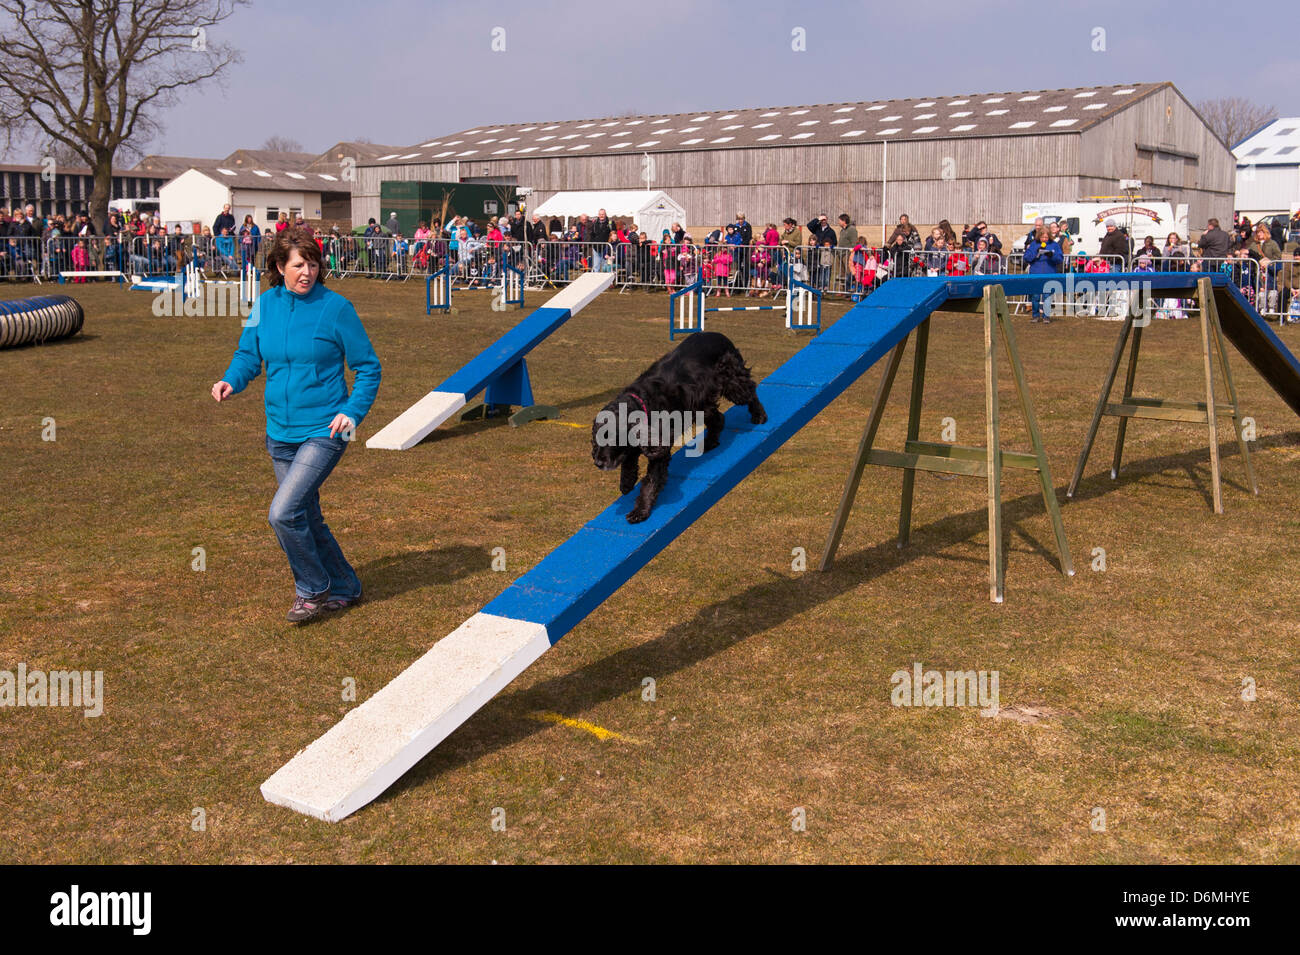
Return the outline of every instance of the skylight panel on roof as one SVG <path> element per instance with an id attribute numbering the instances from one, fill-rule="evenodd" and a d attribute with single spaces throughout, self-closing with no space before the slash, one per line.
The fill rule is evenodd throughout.
<path id="1" fill-rule="evenodd" d="M 454 150 L 450 150 L 441 152 L 431 157 L 435 159 L 444 158 L 453 155 Z"/>
<path id="2" fill-rule="evenodd" d="M 736 118 L 738 114 L 727 114 L 716 117 L 719 121 L 723 121 L 732 119 Z"/>
<path id="3" fill-rule="evenodd" d="M 611 138 L 625 137 L 633 135 L 633 131 L 628 130 L 624 130 L 611 134 Z"/>
<path id="4" fill-rule="evenodd" d="M 1280 136 L 1286 136 L 1291 135 L 1295 133 L 1296 129 L 1295 127 L 1287 127 L 1289 128 L 1280 129 L 1274 134 Z"/>
<path id="5" fill-rule="evenodd" d="M 711 115 L 703 115 L 692 118 L 691 122 L 702 122 L 711 119 Z"/>
<path id="6" fill-rule="evenodd" d="M 458 157 L 465 157 L 473 155 L 477 153 L 477 150 L 469 150 L 458 153 Z"/>
<path id="7" fill-rule="evenodd" d="M 662 119 L 653 120 L 652 123 L 656 125 L 670 122 L 672 118 L 660 118 Z"/>
<path id="8" fill-rule="evenodd" d="M 791 110 L 789 115 L 804 115 L 811 111 L 807 108 L 803 108 L 801 109 Z"/>
<path id="9" fill-rule="evenodd" d="M 464 133 L 464 135 L 475 135 L 485 131 L 474 128 L 473 130 L 469 130 Z"/>
<path id="10" fill-rule="evenodd" d="M 769 118 L 778 116 L 782 115 L 782 111 L 771 111 L 760 114 L 762 118 Z"/>
<path id="11" fill-rule="evenodd" d="M 485 132 L 490 133 L 498 133 L 504 130 L 504 127 L 500 127 L 496 128 L 490 129 L 485 130 Z"/>
<path id="12" fill-rule="evenodd" d="M 254 174 L 258 176 L 266 178 L 270 178 L 270 173 L 260 170 L 253 170 Z"/>
<path id="13" fill-rule="evenodd" d="M 626 125 L 631 126 L 635 126 L 643 124 L 644 120 L 639 119 L 635 120 L 631 120 L 626 123 Z"/>
<path id="14" fill-rule="evenodd" d="M 1068 127 L 1078 122 L 1078 120 L 1074 118 L 1067 119 L 1056 120 L 1049 125 L 1054 128 Z"/>
<path id="15" fill-rule="evenodd" d="M 478 145 L 484 145 L 493 143 L 497 141 L 495 137 L 491 137 L 486 139 L 478 141 Z"/>
<path id="16" fill-rule="evenodd" d="M 292 178 L 300 180 L 304 180 L 307 178 L 305 175 L 295 172 L 289 172 L 285 174 Z"/>
<path id="17" fill-rule="evenodd" d="M 521 128 L 517 131 L 521 132 L 530 132 L 538 128 L 535 126 L 526 126 Z"/>
<path id="18" fill-rule="evenodd" d="M 578 137 L 580 134 L 575 133 L 571 133 L 558 137 L 562 140 L 570 140 Z"/>
<path id="19" fill-rule="evenodd" d="M 1089 98 L 1095 95 L 1095 91 L 1081 91 L 1083 92 L 1076 93 L 1073 98 Z"/>
<path id="20" fill-rule="evenodd" d="M 1294 151 L 1298 147 L 1293 144 L 1280 147 L 1276 150 L 1276 155 L 1288 155 Z"/>
<path id="21" fill-rule="evenodd" d="M 563 124 L 553 124 L 551 125 L 543 126 L 541 130 L 548 131 L 553 130 L 559 128 Z"/>
<path id="22" fill-rule="evenodd" d="M 918 109 L 923 108 L 932 107 L 936 105 L 935 101 L 925 101 L 915 104 L 914 108 Z"/>
<path id="23" fill-rule="evenodd" d="M 316 173 L 321 179 L 332 182 L 338 180 L 335 176 L 328 174 L 320 173 Z"/>
<path id="24" fill-rule="evenodd" d="M 947 104 L 949 107 L 954 106 L 966 105 L 971 101 L 968 99 L 957 99 L 951 101 Z"/>
<path id="25" fill-rule="evenodd" d="M 841 135 L 844 137 L 854 137 L 862 135 L 866 132 L 864 131 L 866 130 L 859 129 L 847 131 Z"/>
<path id="26" fill-rule="evenodd" d="M 662 141 L 657 139 L 653 139 L 636 144 L 638 148 L 641 148 L 653 146 L 658 144 Z"/>
<path id="27" fill-rule="evenodd" d="M 606 128 L 619 125 L 620 121 L 614 120 L 615 121 L 606 122 L 601 124 L 602 128 Z"/>
<path id="28" fill-rule="evenodd" d="M 1032 94 L 1028 95 L 1022 96 L 1018 99 L 1018 102 L 1030 102 L 1039 100 L 1041 98 L 1039 94 Z"/>
<path id="29" fill-rule="evenodd" d="M 713 144 L 718 144 L 732 141 L 736 138 L 733 136 L 722 136 L 709 141 Z"/>
<path id="30" fill-rule="evenodd" d="M 465 141 L 457 139 L 458 140 L 453 140 L 444 142 L 443 145 L 450 146 L 458 145 Z"/>
<path id="31" fill-rule="evenodd" d="M 517 151 L 521 154 L 529 153 L 537 150 L 539 148 L 535 146 L 528 147 L 522 148 Z"/>
<path id="32" fill-rule="evenodd" d="M 697 131 L 701 128 L 698 126 L 691 126 L 680 129 L 678 132 L 683 134 Z"/>
<path id="33" fill-rule="evenodd" d="M 1061 112 L 1067 109 L 1067 107 L 1063 105 L 1057 105 L 1055 106 L 1050 106 L 1045 108 L 1043 112 L 1048 113 Z"/>
<path id="34" fill-rule="evenodd" d="M 744 128 L 744 124 L 733 124 L 723 127 L 723 131 L 729 131 Z"/>
<path id="35" fill-rule="evenodd" d="M 852 118 L 844 117 L 843 118 L 835 119 L 830 121 L 830 125 L 835 125 L 846 124 L 852 122 Z"/>
<path id="36" fill-rule="evenodd" d="M 537 137 L 537 141 L 548 141 L 553 139 L 556 137 L 553 134 Z"/>
<path id="37" fill-rule="evenodd" d="M 833 112 L 838 113 L 842 113 L 851 112 L 856 108 L 851 106 L 844 107 L 838 108 Z"/>
<path id="38" fill-rule="evenodd" d="M 574 151 L 591 148 L 592 144 L 575 144 L 568 147 L 570 151 Z"/>
<path id="39" fill-rule="evenodd" d="M 1248 152 L 1245 156 L 1255 156 L 1262 155 L 1267 149 L 1267 147 L 1256 147 Z"/>
<path id="40" fill-rule="evenodd" d="M 703 142 L 703 138 L 691 138 L 682 141 L 682 145 L 690 145 L 697 144 Z"/>
<path id="41" fill-rule="evenodd" d="M 986 115 L 990 116 L 1003 115 L 1007 114 L 1010 109 L 1002 108 L 989 111 Z"/>
<path id="42" fill-rule="evenodd" d="M 586 138 L 597 138 L 606 136 L 607 134 L 603 132 L 595 132 L 593 133 L 587 134 Z"/>
<path id="43" fill-rule="evenodd" d="M 769 134 L 759 137 L 758 141 L 770 141 L 781 138 L 781 134 Z"/>
<path id="44" fill-rule="evenodd" d="M 913 130 L 913 134 L 923 134 L 933 132 L 939 128 L 936 126 L 922 126 Z"/>
<path id="45" fill-rule="evenodd" d="M 218 167 L 217 171 L 223 175 L 232 176 L 236 175 L 236 173 L 230 169 Z"/>
<path id="46" fill-rule="evenodd" d="M 440 145 L 440 141 L 435 141 L 423 144 L 422 144 L 421 148 L 428 148 Z"/>
<path id="47" fill-rule="evenodd" d="M 815 134 L 811 132 L 795 133 L 789 138 L 794 139 L 806 139 L 811 137 Z"/>
<path id="48" fill-rule="evenodd" d="M 564 149 L 563 145 L 555 145 L 547 147 L 542 151 L 550 152 Z"/>
<path id="49" fill-rule="evenodd" d="M 622 141 L 617 143 L 612 144 L 610 148 L 615 149 L 628 147 L 632 145 L 629 141 Z"/>
<path id="50" fill-rule="evenodd" d="M 584 124 L 579 124 L 574 128 L 581 129 L 585 129 L 593 127 L 596 124 L 592 123 L 582 123 Z"/>
<path id="51" fill-rule="evenodd" d="M 766 123 L 761 123 L 752 125 L 751 129 L 759 129 L 771 127 L 773 124 L 769 122 L 764 122 Z"/>
<path id="52" fill-rule="evenodd" d="M 1131 94 L 1136 92 L 1136 88 L 1124 88 L 1115 90 L 1116 95 L 1124 95 Z"/>
<path id="53" fill-rule="evenodd" d="M 894 115 L 890 116 L 882 117 L 880 119 L 881 122 L 891 122 L 899 120 L 902 118 L 901 115 Z"/>
<path id="54" fill-rule="evenodd" d="M 520 137 L 516 136 L 504 138 L 500 141 L 503 143 L 509 143 L 519 141 Z"/>
<path id="55" fill-rule="evenodd" d="M 378 157 L 378 161 L 385 161 L 390 160 L 395 158 L 400 154 L 389 154 L 382 156 Z"/>
<path id="56" fill-rule="evenodd" d="M 892 128 L 884 129 L 878 131 L 877 135 L 882 136 L 894 135 L 900 132 L 901 128 L 896 127 Z"/>
<path id="57" fill-rule="evenodd" d="M 999 103 L 1004 101 L 1005 97 L 1000 96 L 998 97 L 990 97 L 983 100 L 982 103 L 986 105 L 989 104 Z"/>
<path id="58" fill-rule="evenodd" d="M 933 113 L 926 113 L 924 114 L 919 114 L 913 117 L 914 121 L 934 118 L 937 115 Z"/>
<path id="59" fill-rule="evenodd" d="M 1105 108 L 1108 104 L 1104 102 L 1098 103 L 1091 103 L 1084 106 L 1084 110 L 1096 110 Z"/>
<path id="60" fill-rule="evenodd" d="M 880 104 L 876 105 L 873 105 L 866 108 L 866 111 L 877 111 L 881 110 L 885 108 L 885 104 Z"/>
<path id="61" fill-rule="evenodd" d="M 815 125 L 819 124 L 820 120 L 813 119 L 800 122 L 797 126 L 803 127 Z"/>
<path id="62" fill-rule="evenodd" d="M 507 147 L 493 151 L 492 155 L 497 155 L 506 154 L 514 151 L 514 147 Z"/>
<path id="63" fill-rule="evenodd" d="M 1015 129 L 1025 129 L 1036 125 L 1036 121 L 1021 121 L 1010 124 L 1012 125 L 1008 128 Z"/>
<path id="64" fill-rule="evenodd" d="M 961 124 L 950 129 L 951 132 L 962 132 L 974 129 L 976 124 Z"/>
<path id="65" fill-rule="evenodd" d="M 949 118 L 961 118 L 966 117 L 972 115 L 972 111 L 958 111 L 951 114 Z"/>

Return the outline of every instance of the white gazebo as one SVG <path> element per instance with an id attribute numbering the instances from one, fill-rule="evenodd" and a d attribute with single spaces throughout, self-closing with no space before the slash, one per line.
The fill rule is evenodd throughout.
<path id="1" fill-rule="evenodd" d="M 683 206 L 663 191 L 625 190 L 608 191 L 580 191 L 558 192 L 531 209 L 530 214 L 536 213 L 545 219 L 560 218 L 566 225 L 584 213 L 594 219 L 600 209 L 605 209 L 609 218 L 630 219 L 650 238 L 656 238 L 674 222 L 686 223 L 686 212 Z"/>

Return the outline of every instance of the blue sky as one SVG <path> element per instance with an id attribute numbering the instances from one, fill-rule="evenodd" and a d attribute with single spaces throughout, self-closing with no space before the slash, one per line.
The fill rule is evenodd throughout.
<path id="1" fill-rule="evenodd" d="M 162 116 L 167 135 L 147 151 L 217 158 L 237 147 L 256 147 L 273 133 L 296 139 L 312 152 L 353 136 L 401 146 L 474 125 L 642 112 L 651 113 L 1172 80 L 1192 102 L 1220 95 L 1242 95 L 1278 109 L 1281 115 L 1300 115 L 1300 8 L 1293 4 L 1250 8 L 1237 3 L 1142 3 L 974 0 L 913 3 L 625 0 L 440 3 L 255 0 L 218 30 L 244 52 L 244 62 L 223 84 L 187 94 L 183 104 Z M 805 30 L 806 51 L 792 50 L 792 30 Z M 504 29 L 505 51 L 492 51 L 494 28 Z M 1104 29 L 1105 51 L 1093 51 L 1097 28 Z"/>

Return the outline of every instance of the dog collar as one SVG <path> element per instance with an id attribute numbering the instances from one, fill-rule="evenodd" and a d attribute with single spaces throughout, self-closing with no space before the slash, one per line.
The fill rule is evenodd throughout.
<path id="1" fill-rule="evenodd" d="M 630 391 L 624 393 L 635 399 L 640 406 L 647 417 L 649 416 L 648 407 L 642 398 L 635 393 Z"/>

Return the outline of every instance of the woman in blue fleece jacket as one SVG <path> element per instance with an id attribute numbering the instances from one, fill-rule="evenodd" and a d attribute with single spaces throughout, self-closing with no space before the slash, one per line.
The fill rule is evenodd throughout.
<path id="1" fill-rule="evenodd" d="M 1047 226 L 1039 226 L 1025 248 L 1023 259 L 1029 274 L 1056 273 L 1062 272 L 1065 258 L 1059 242 L 1052 238 Z M 1031 322 L 1050 324 L 1051 300 L 1051 293 L 1032 293 L 1031 298 Z"/>
<path id="2" fill-rule="evenodd" d="M 319 488 L 337 464 L 376 396 L 381 376 L 381 365 L 353 306 L 341 296 L 326 289 L 320 277 L 321 249 L 308 229 L 290 227 L 276 234 L 266 260 L 272 287 L 259 297 L 223 379 L 212 386 L 212 395 L 218 403 L 240 392 L 265 368 L 266 444 L 279 486 L 267 516 L 288 559 L 295 582 L 296 597 L 287 619 L 300 624 L 328 611 L 343 610 L 361 599 L 361 583 L 321 516 Z M 355 382 L 350 396 L 344 375 L 344 362 L 354 370 Z"/>

